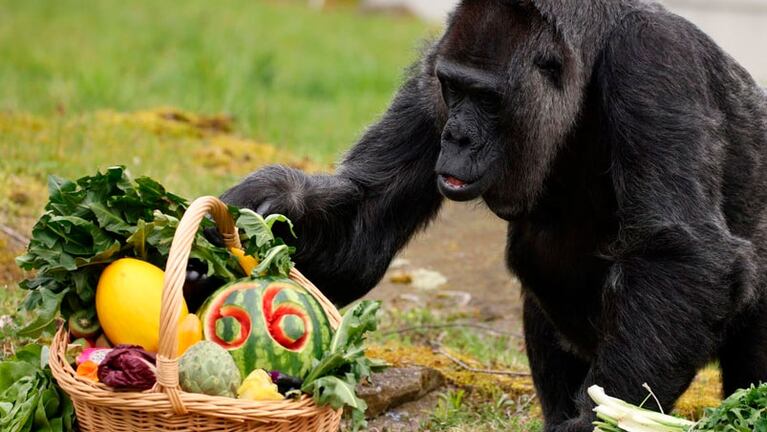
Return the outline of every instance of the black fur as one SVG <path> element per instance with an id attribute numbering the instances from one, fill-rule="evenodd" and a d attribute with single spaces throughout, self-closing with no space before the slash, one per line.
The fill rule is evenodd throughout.
<path id="1" fill-rule="evenodd" d="M 525 333 L 532 372 L 549 431 L 591 431 L 592 405 L 584 393 L 591 384 L 603 385 L 607 392 L 635 403 L 644 399 L 646 381 L 667 410 L 683 392 L 700 367 L 717 358 L 723 370 L 724 393 L 767 379 L 767 98 L 750 76 L 696 27 L 653 3 L 636 0 L 465 0 L 453 15 L 445 35 L 425 55 L 384 116 L 349 153 L 333 176 L 310 176 L 279 166 L 258 171 L 223 195 L 225 200 L 266 212 L 283 212 L 296 221 L 300 237 L 296 264 L 334 301 L 344 304 L 367 293 L 383 275 L 393 255 L 438 212 L 443 195 L 460 200 L 481 197 L 492 211 L 509 222 L 507 262 L 523 283 Z"/>

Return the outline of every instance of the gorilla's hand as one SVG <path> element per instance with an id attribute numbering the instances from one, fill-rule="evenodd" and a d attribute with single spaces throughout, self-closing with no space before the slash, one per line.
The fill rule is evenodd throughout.
<path id="1" fill-rule="evenodd" d="M 296 169 L 276 165 L 266 167 L 249 175 L 246 179 L 223 194 L 221 198 L 228 204 L 251 209 L 262 215 L 278 213 L 287 216 L 293 223 L 298 239 L 293 239 L 283 224 L 275 224 L 275 235 L 296 247 L 296 253 L 293 257 L 297 267 L 333 301 L 343 305 L 362 295 L 377 282 L 378 275 L 370 276 L 364 280 L 359 268 L 381 267 L 385 270 L 387 261 L 376 267 L 373 259 L 364 253 L 368 248 L 360 247 L 371 240 L 367 232 L 357 232 L 355 228 L 361 224 L 356 222 L 363 196 L 361 189 L 351 180 L 341 175 L 307 175 Z"/>
<path id="2" fill-rule="evenodd" d="M 295 223 L 299 222 L 306 213 L 306 201 L 307 193 L 311 190 L 312 178 L 298 170 L 278 165 L 272 165 L 261 169 L 251 174 L 239 184 L 226 191 L 220 198 L 227 203 L 240 207 L 249 208 L 262 215 L 277 213 L 285 215 Z"/>

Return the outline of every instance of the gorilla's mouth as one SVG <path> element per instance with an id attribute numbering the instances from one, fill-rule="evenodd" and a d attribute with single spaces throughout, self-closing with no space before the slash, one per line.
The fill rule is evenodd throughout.
<path id="1" fill-rule="evenodd" d="M 482 178 L 471 180 L 466 180 L 450 174 L 440 173 L 438 176 L 438 187 L 443 196 L 451 200 L 458 201 L 468 201 L 478 198 L 484 191 Z"/>
<path id="2" fill-rule="evenodd" d="M 462 180 L 456 178 L 451 176 L 442 176 L 444 180 L 449 186 L 453 188 L 460 189 L 468 185 L 467 184 L 467 183 Z"/>

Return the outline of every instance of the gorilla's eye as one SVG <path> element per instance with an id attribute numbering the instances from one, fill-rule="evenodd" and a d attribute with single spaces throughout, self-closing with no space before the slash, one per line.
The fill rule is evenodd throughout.
<path id="1" fill-rule="evenodd" d="M 563 65 L 562 61 L 559 57 L 551 55 L 538 55 L 535 60 L 535 64 L 540 70 L 542 74 L 551 80 L 554 84 L 559 85 L 561 84 L 561 78 Z"/>
<path id="2" fill-rule="evenodd" d="M 443 97 L 446 103 L 457 100 L 458 93 L 454 86 L 447 80 L 440 80 L 441 84 Z"/>
<path id="3" fill-rule="evenodd" d="M 501 108 L 502 102 L 501 97 L 499 94 L 492 92 L 483 92 L 478 95 L 478 103 L 485 112 L 492 113 L 497 113 Z"/>

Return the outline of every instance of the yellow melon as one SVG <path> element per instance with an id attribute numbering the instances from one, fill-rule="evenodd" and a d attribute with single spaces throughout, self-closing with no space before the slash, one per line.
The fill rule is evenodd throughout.
<path id="1" fill-rule="evenodd" d="M 158 351 L 160 314 L 164 272 L 159 268 L 147 262 L 131 258 L 124 258 L 109 264 L 101 274 L 96 291 L 96 310 L 101 327 L 109 340 L 114 344 L 128 344 L 139 345 L 152 353 Z M 180 318 L 184 319 L 188 314 L 187 305 L 182 301 Z"/>

